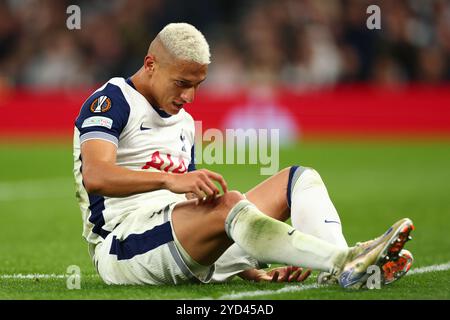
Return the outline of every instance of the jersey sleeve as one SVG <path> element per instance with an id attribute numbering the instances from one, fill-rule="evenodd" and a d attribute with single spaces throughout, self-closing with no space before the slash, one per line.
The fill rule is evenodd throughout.
<path id="1" fill-rule="evenodd" d="M 126 125 L 128 121 L 130 113 L 130 107 L 121 90 L 118 86 L 108 83 L 104 88 L 96 92 L 85 101 L 77 118 L 75 124 L 80 133 L 80 144 L 88 140 L 95 139 L 105 140 L 113 143 L 118 146 L 119 137 Z"/>

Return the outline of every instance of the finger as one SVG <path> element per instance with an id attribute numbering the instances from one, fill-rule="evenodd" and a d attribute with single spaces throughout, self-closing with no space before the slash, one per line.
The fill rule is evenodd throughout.
<path id="1" fill-rule="evenodd" d="M 211 190 L 213 190 L 215 194 L 219 194 L 220 192 L 220 191 L 217 187 L 211 180 L 208 176 L 207 176 L 204 181 L 208 186 Z"/>
<path id="2" fill-rule="evenodd" d="M 205 204 L 206 200 L 206 197 L 203 196 L 202 198 L 198 198 L 198 204 L 201 205 Z"/>
<path id="3" fill-rule="evenodd" d="M 290 274 L 288 279 L 287 282 L 292 282 L 294 279 L 295 277 L 295 280 L 298 275 L 298 270 L 295 271 Z"/>
<path id="4" fill-rule="evenodd" d="M 216 198 L 216 194 L 215 193 L 211 196 L 207 196 L 205 199 L 205 203 L 210 203 L 214 202 Z"/>
<path id="5" fill-rule="evenodd" d="M 300 277 L 302 273 L 303 270 L 300 268 L 298 269 L 292 273 L 292 274 L 289 278 L 289 282 L 297 281 L 298 277 Z"/>
<path id="6" fill-rule="evenodd" d="M 209 177 L 215 181 L 217 181 L 221 186 L 224 193 L 228 192 L 228 189 L 227 184 L 223 177 L 219 174 L 205 169 L 205 172 L 208 176 Z"/>
<path id="7" fill-rule="evenodd" d="M 279 272 L 280 271 L 275 271 L 273 274 L 271 282 L 278 282 Z"/>
<path id="8" fill-rule="evenodd" d="M 195 187 L 193 191 L 192 189 L 192 192 L 199 201 L 200 204 L 200 201 L 204 198 L 204 194 L 202 192 L 200 188 L 196 187 Z"/>
<path id="9" fill-rule="evenodd" d="M 301 275 L 300 276 L 297 280 L 300 282 L 303 282 L 304 281 L 311 275 L 312 271 L 311 269 L 306 269 L 308 270 Z"/>
<path id="10" fill-rule="evenodd" d="M 304 270 L 302 268 L 295 266 L 290 267 L 292 268 L 292 272 L 294 272 L 300 269 Z"/>
<path id="11" fill-rule="evenodd" d="M 289 275 L 291 274 L 292 270 L 292 266 L 289 266 L 284 268 L 284 274 L 282 280 L 282 282 L 287 282 L 289 279 Z"/>
<path id="12" fill-rule="evenodd" d="M 206 197 L 210 197 L 214 195 L 214 192 L 205 182 L 201 181 L 198 184 L 199 187 L 201 191 L 203 191 L 206 196 Z"/>
<path id="13" fill-rule="evenodd" d="M 207 194 L 205 198 L 203 200 L 204 203 L 212 203 L 216 200 L 217 196 L 220 191 L 216 188 L 216 190 L 212 189 L 213 193 L 210 195 Z M 206 186 L 209 187 L 209 185 Z"/>
<path id="14" fill-rule="evenodd" d="M 300 281 L 299 278 L 300 280 L 303 275 L 304 268 L 303 270 L 303 268 L 299 268 L 299 272 L 300 271 L 297 275 L 297 277 L 293 280 L 296 281 Z"/>

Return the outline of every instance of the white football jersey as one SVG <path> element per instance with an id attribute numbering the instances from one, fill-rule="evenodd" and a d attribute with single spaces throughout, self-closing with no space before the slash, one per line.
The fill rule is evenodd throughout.
<path id="1" fill-rule="evenodd" d="M 80 147 L 83 142 L 93 139 L 101 139 L 117 145 L 117 165 L 133 170 L 142 171 L 162 171 L 182 174 L 195 169 L 194 159 L 194 119 L 182 108 L 177 115 L 170 115 L 161 110 L 154 107 L 136 90 L 130 79 L 118 78 L 113 78 L 93 93 L 84 103 L 76 120 L 74 134 L 74 173 L 77 191 L 77 197 L 82 212 L 84 224 L 83 235 L 89 243 L 97 243 L 103 239 L 130 213 L 149 202 L 162 201 L 166 198 L 173 199 L 175 194 L 167 190 L 159 190 L 121 198 L 106 197 L 100 195 L 88 194 L 83 184 L 82 173 L 83 162 L 81 156 Z M 176 195 L 184 198 L 184 195 Z"/>

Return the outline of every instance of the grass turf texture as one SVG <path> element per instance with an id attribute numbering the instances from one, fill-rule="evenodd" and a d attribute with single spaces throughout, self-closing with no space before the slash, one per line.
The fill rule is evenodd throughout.
<path id="1" fill-rule="evenodd" d="M 239 279 L 223 284 L 167 286 L 156 287 L 146 286 L 106 286 L 96 274 L 88 256 L 86 244 L 81 237 L 81 217 L 75 198 L 71 173 L 72 169 L 71 146 L 47 144 L 0 144 L 1 177 L 0 182 L 0 299 L 179 299 L 220 298 L 230 294 L 261 290 L 271 291 L 266 295 L 246 295 L 244 299 L 450 299 L 450 271 L 444 271 L 412 275 L 381 290 L 349 292 L 337 287 L 325 287 L 293 292 L 273 293 L 279 289 L 287 287 L 312 286 L 315 282 L 315 275 L 302 284 L 250 283 Z M 282 149 L 280 153 L 280 168 L 295 164 L 315 167 L 321 174 L 335 205 L 340 213 L 346 237 L 349 243 L 373 238 L 385 231 L 390 224 L 402 217 L 410 217 L 415 223 L 414 240 L 406 245 L 416 258 L 413 268 L 450 262 L 450 238 L 447 234 L 450 218 L 450 202 L 447 197 L 450 186 L 450 142 L 377 142 L 308 142 Z M 255 165 L 220 165 L 207 167 L 223 174 L 231 189 L 247 190 L 266 178 L 259 175 L 259 167 Z M 6 278 L 5 275 L 20 274 L 52 274 L 65 275 L 68 265 L 78 265 L 82 270 L 81 290 L 67 290 L 65 278 L 46 278 L 32 279 Z"/>

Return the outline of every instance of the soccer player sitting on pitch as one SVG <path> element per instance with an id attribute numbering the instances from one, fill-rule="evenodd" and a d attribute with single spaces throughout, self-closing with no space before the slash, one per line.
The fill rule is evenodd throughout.
<path id="1" fill-rule="evenodd" d="M 359 288 L 364 286 L 367 278 L 367 268 L 373 264 L 382 268 L 383 283 L 390 283 L 408 272 L 413 256 L 403 248 L 413 227 L 409 219 L 401 219 L 379 238 L 349 247 L 342 233 L 340 219 L 329 197 L 325 186 L 315 169 L 298 166 L 286 168 L 244 194 L 237 191 L 229 191 L 222 175 L 205 169 L 196 170 L 194 162 L 194 120 L 184 109 L 184 104 L 193 102 L 198 87 L 206 78 L 210 57 L 209 46 L 203 35 L 194 26 L 184 23 L 168 24 L 151 43 L 142 68 L 129 78 L 113 78 L 93 93 L 83 105 L 77 119 L 74 137 L 74 173 L 77 185 L 77 194 L 84 221 L 83 235 L 89 244 L 89 252 L 100 276 L 107 284 L 176 284 L 192 282 L 226 281 L 236 274 L 247 280 L 302 281 L 309 275 L 309 271 L 303 272 L 301 267 L 321 271 L 319 283 L 338 283 L 343 287 Z M 266 263 L 277 263 L 289 266 L 267 271 L 263 269 Z M 289 217 L 293 226 L 284 223 Z"/>

